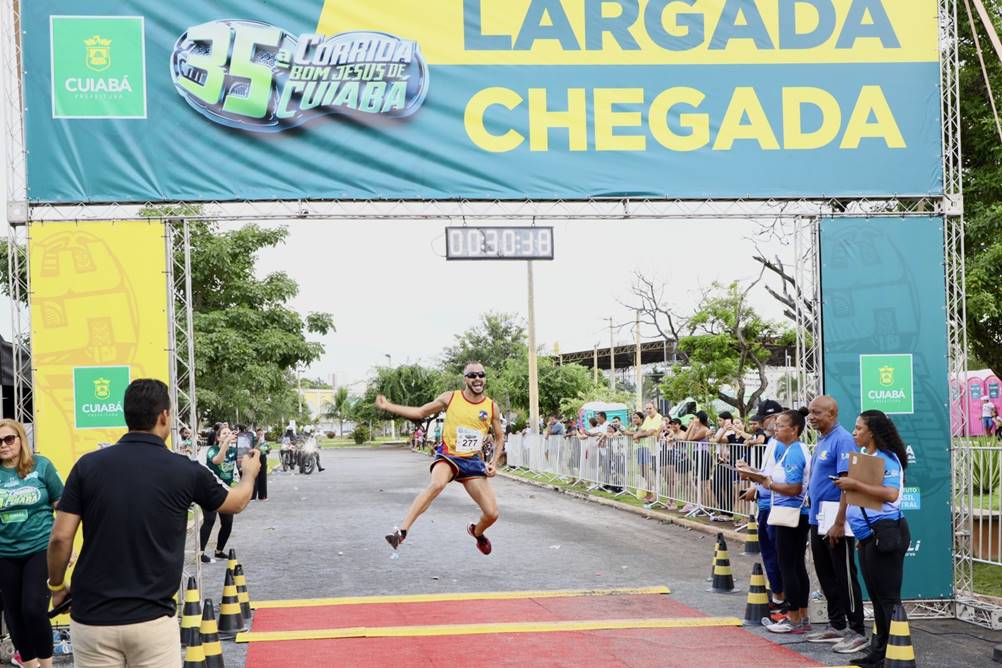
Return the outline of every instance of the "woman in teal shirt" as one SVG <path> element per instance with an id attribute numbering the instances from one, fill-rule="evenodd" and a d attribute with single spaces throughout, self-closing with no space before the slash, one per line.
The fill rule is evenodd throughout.
<path id="1" fill-rule="evenodd" d="M 47 583 L 46 553 L 53 522 L 53 509 L 62 494 L 63 484 L 51 462 L 47 458 L 31 453 L 23 426 L 14 420 L 0 420 L 0 589 L 3 593 L 6 621 L 23 666 L 51 668 L 53 654 L 52 629 L 47 613 L 51 596 Z"/>
<path id="2" fill-rule="evenodd" d="M 208 449 L 206 456 L 206 465 L 226 487 L 233 486 L 237 460 L 236 435 L 227 427 L 221 427 L 215 442 Z M 215 554 L 215 559 L 227 559 L 227 554 L 224 550 L 232 531 L 233 521 L 233 515 L 214 511 L 206 511 L 200 530 L 200 559 L 202 563 L 213 563 L 214 559 L 205 553 L 217 515 L 220 521 L 220 529 L 218 533 Z"/>
<path id="3" fill-rule="evenodd" d="M 862 448 L 865 454 L 883 459 L 884 475 L 882 485 L 866 484 L 848 477 L 840 477 L 834 484 L 842 490 L 861 492 L 882 502 L 880 510 L 867 509 L 851 504 L 847 506 L 846 521 L 856 538 L 862 575 L 873 605 L 876 633 L 871 639 L 868 655 L 850 662 L 858 666 L 879 666 L 884 664 L 892 615 L 896 606 L 900 604 L 904 561 L 910 542 L 910 530 L 901 510 L 901 502 L 905 471 L 908 462 L 905 446 L 893 422 L 882 411 L 868 410 L 858 416 L 853 434 L 856 444 Z"/>

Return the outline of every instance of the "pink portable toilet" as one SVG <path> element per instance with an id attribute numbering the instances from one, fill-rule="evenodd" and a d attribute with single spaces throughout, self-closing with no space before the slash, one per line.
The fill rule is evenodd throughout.
<path id="1" fill-rule="evenodd" d="M 1002 379 L 995 375 L 991 375 L 985 379 L 986 394 L 995 408 L 997 409 L 999 415 L 1002 415 Z"/>
<path id="2" fill-rule="evenodd" d="M 982 379 L 974 377 L 969 377 L 967 381 L 968 408 L 969 426 L 969 435 L 974 436 L 983 436 L 985 432 L 982 421 L 982 398 L 986 396 L 984 383 Z"/>
<path id="3" fill-rule="evenodd" d="M 965 389 L 964 385 L 951 379 L 950 384 L 951 416 L 951 432 L 953 436 L 966 436 L 962 429 L 961 411 L 963 406 L 962 402 L 965 401 Z"/>

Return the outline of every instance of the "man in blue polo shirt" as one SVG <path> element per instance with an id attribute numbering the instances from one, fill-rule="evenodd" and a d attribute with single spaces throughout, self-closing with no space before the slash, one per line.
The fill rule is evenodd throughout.
<path id="1" fill-rule="evenodd" d="M 866 648 L 862 599 L 854 556 L 854 538 L 844 536 L 846 505 L 844 495 L 835 485 L 831 477 L 847 476 L 850 454 L 858 449 L 851 434 L 838 423 L 838 404 L 830 396 L 819 396 L 810 403 L 808 421 L 821 437 L 813 453 L 811 478 L 808 489 L 810 501 L 809 523 L 810 527 L 810 542 L 815 569 L 822 589 L 827 600 L 829 627 L 806 637 L 807 642 L 820 643 L 835 643 L 833 650 L 838 653 L 854 653 Z M 827 534 L 820 534 L 818 514 L 823 502 L 839 503 L 837 516 Z"/>

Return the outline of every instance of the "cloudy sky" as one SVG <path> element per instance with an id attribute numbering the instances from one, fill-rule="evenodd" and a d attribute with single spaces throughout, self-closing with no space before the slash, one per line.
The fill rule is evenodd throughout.
<path id="1" fill-rule="evenodd" d="M 444 259 L 444 221 L 370 222 L 294 222 L 286 245 L 261 254 L 259 272 L 287 271 L 302 287 L 294 306 L 302 311 L 330 311 L 335 317 L 338 332 L 323 338 L 327 354 L 307 372 L 311 377 L 336 375 L 338 384 L 348 384 L 357 391 L 374 366 L 401 363 L 434 363 L 456 334 L 471 326 L 487 310 L 527 314 L 526 264 L 513 262 L 449 262 Z M 608 317 L 619 324 L 633 321 L 633 313 L 620 302 L 630 303 L 630 288 L 637 270 L 667 284 L 672 305 L 681 310 L 694 306 L 703 290 L 714 282 L 749 281 L 758 276 L 759 266 L 751 260 L 756 241 L 763 250 L 792 259 L 792 249 L 757 236 L 759 226 L 752 221 L 595 221 L 555 222 L 555 261 L 534 263 L 537 343 L 550 351 L 556 342 L 564 353 L 609 344 Z M 772 318 L 780 318 L 780 308 L 763 289 L 753 291 L 753 303 Z M 633 342 L 632 328 L 624 327 L 616 332 L 617 343 Z"/>

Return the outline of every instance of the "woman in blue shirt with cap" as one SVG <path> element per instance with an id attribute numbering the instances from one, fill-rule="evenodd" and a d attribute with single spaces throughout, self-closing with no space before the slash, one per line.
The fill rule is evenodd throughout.
<path id="1" fill-rule="evenodd" d="M 910 531 L 901 510 L 901 502 L 907 458 L 906 449 L 893 422 L 882 411 L 868 410 L 860 414 L 856 421 L 853 437 L 865 454 L 880 457 L 884 464 L 884 476 L 882 485 L 869 485 L 848 477 L 839 478 L 835 483 L 841 490 L 861 492 L 882 502 L 882 508 L 877 511 L 851 504 L 847 506 L 846 519 L 856 537 L 862 575 L 873 605 L 876 629 L 876 634 L 871 640 L 869 653 L 864 657 L 851 661 L 856 666 L 883 666 L 893 610 L 900 603 L 904 558 L 910 543 Z"/>

